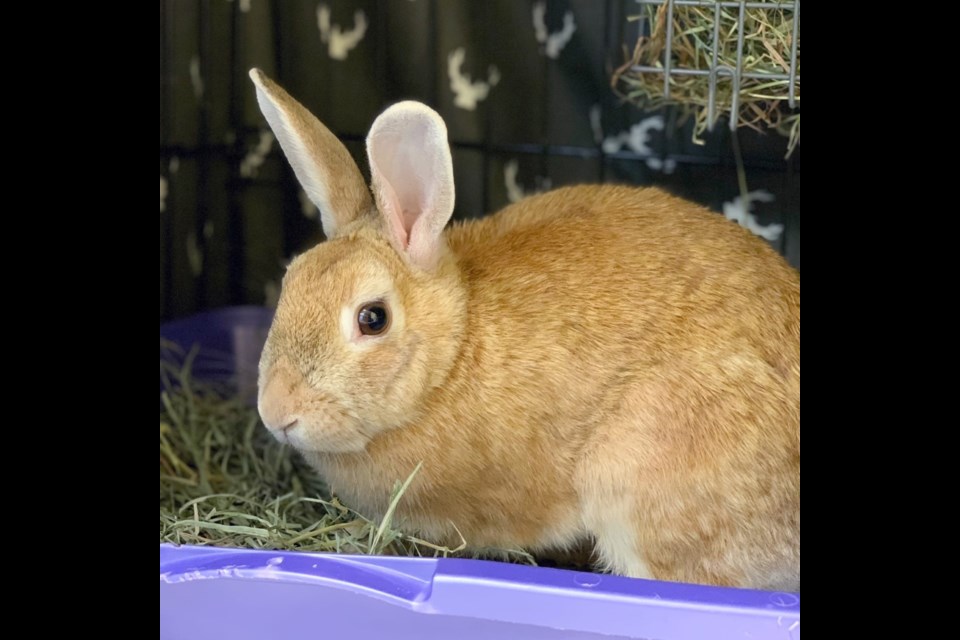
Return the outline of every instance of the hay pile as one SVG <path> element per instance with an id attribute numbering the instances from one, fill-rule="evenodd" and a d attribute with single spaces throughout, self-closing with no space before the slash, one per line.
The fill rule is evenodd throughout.
<path id="1" fill-rule="evenodd" d="M 387 555 L 434 556 L 465 555 L 462 548 L 450 549 L 404 534 L 391 525 L 391 515 L 417 470 L 394 488 L 390 509 L 382 521 L 376 522 L 357 513 L 333 498 L 322 481 L 292 449 L 279 444 L 261 425 L 256 409 L 242 402 L 227 386 L 200 382 L 190 376 L 196 351 L 185 354 L 172 345 L 161 343 L 160 476 L 160 543 L 167 543 L 262 549 Z M 483 550 L 465 556 L 534 564 L 533 557 L 519 550 Z"/>
<path id="2" fill-rule="evenodd" d="M 643 4 L 639 15 L 630 20 L 644 20 L 649 27 L 648 33 L 639 38 L 632 52 L 626 54 L 626 62 L 612 75 L 612 85 L 620 96 L 644 109 L 652 109 L 676 104 L 684 116 L 695 118 L 694 139 L 698 139 L 707 131 L 710 84 L 708 75 L 671 75 L 669 99 L 664 98 L 664 74 L 636 70 L 637 65 L 663 69 L 669 14 L 668 6 Z M 794 27 L 792 3 L 771 2 L 769 8 L 750 8 L 745 11 L 743 42 L 743 72 L 748 73 L 789 74 Z M 798 36 L 795 94 L 796 110 L 788 109 L 789 81 L 743 77 L 740 89 L 737 126 L 757 130 L 772 129 L 788 137 L 788 158 L 800 141 L 799 37 Z M 708 70 L 713 67 L 713 47 L 716 6 L 712 1 L 697 5 L 673 6 L 672 69 L 691 69 Z M 722 7 L 720 11 L 717 66 L 737 68 L 739 8 Z M 716 114 L 729 113 L 733 105 L 734 86 L 729 76 L 719 75 L 716 89 Z"/>

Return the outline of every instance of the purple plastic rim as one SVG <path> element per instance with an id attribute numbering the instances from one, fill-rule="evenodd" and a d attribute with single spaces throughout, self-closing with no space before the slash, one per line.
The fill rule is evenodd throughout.
<path id="1" fill-rule="evenodd" d="M 196 581 L 243 581 L 257 583 L 263 598 L 270 599 L 271 585 L 288 584 L 308 585 L 315 590 L 318 613 L 331 590 L 348 593 L 363 600 L 371 599 L 421 614 L 493 621 L 513 625 L 619 637 L 670 640 L 690 640 L 736 638 L 800 638 L 800 599 L 798 594 L 690 585 L 476 560 L 383 557 L 160 545 L 161 628 L 164 622 L 163 591 Z"/>

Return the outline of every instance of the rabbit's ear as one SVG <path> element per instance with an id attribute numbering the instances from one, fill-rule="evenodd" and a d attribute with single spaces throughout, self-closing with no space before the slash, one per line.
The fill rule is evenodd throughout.
<path id="1" fill-rule="evenodd" d="M 367 141 L 374 197 L 386 224 L 391 241 L 415 265 L 428 270 L 434 266 L 442 245 L 442 232 L 453 212 L 455 196 L 452 162 L 445 123 L 437 113 L 422 103 L 408 101 L 393 105 L 381 114 L 372 125 Z"/>
<path id="2" fill-rule="evenodd" d="M 258 69 L 252 69 L 249 74 L 255 85 L 259 105 L 306 194 L 319 209 L 324 233 L 330 239 L 345 225 L 370 211 L 372 204 L 369 191 L 356 164 L 342 143 L 310 112 Z"/>

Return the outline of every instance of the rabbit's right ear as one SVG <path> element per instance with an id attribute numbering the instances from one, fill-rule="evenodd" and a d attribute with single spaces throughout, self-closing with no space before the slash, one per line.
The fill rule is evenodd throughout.
<path id="1" fill-rule="evenodd" d="M 335 236 L 338 230 L 372 209 L 372 202 L 369 191 L 356 164 L 342 143 L 310 112 L 258 69 L 252 69 L 249 74 L 255 85 L 259 106 L 279 142 L 299 181 L 311 201 L 319 208 L 323 230 L 328 239 Z"/>
<path id="2" fill-rule="evenodd" d="M 374 121 L 367 139 L 367 147 L 374 197 L 385 222 L 389 238 L 398 251 L 413 264 L 429 270 L 435 265 L 444 245 L 443 231 L 454 210 L 455 198 L 453 168 L 446 127 L 440 115 L 420 102 L 404 101 L 389 107 Z"/>

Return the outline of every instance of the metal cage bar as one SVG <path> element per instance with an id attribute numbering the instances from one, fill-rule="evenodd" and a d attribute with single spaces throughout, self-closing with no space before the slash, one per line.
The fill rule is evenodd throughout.
<path id="1" fill-rule="evenodd" d="M 789 105 L 791 109 L 796 108 L 795 89 L 796 82 L 798 78 L 797 71 L 797 62 L 799 35 L 800 13 L 800 0 L 795 0 L 794 7 L 794 20 L 791 47 L 790 76 L 789 81 Z"/>

